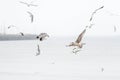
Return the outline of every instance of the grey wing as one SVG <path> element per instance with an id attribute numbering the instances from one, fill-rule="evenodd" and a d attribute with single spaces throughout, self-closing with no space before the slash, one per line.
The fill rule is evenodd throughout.
<path id="1" fill-rule="evenodd" d="M 97 11 L 93 12 L 91 16 L 90 21 L 92 21 L 93 17 L 96 12 Z"/>
<path id="2" fill-rule="evenodd" d="M 28 5 L 28 3 L 20 1 L 19 0 L 20 3 Z"/>
<path id="3" fill-rule="evenodd" d="M 45 35 L 46 37 L 50 37 L 49 36 L 46 32 Z"/>
<path id="4" fill-rule="evenodd" d="M 114 32 L 116 32 L 116 26 L 114 26 Z"/>
<path id="5" fill-rule="evenodd" d="M 20 32 L 21 35 L 24 36 L 24 33 Z"/>
<path id="6" fill-rule="evenodd" d="M 28 14 L 33 15 L 31 12 L 27 11 Z"/>
<path id="7" fill-rule="evenodd" d="M 42 41 L 47 37 L 48 37 L 50 36 L 46 33 L 41 33 L 37 36 L 39 36 L 40 41 Z"/>
<path id="8" fill-rule="evenodd" d="M 32 13 L 28 11 L 27 12 L 29 15 L 30 13 L 31 21 L 32 23 L 33 21 L 33 17 L 34 17 Z"/>
<path id="9" fill-rule="evenodd" d="M 75 42 L 78 43 L 80 43 L 81 39 L 82 40 L 84 33 L 85 35 L 86 29 L 84 29 L 81 34 L 80 34 Z"/>
<path id="10" fill-rule="evenodd" d="M 29 5 L 37 7 L 38 5 L 31 4 Z"/>
<path id="11" fill-rule="evenodd" d="M 38 36 L 48 37 L 50 36 L 46 33 L 42 33 Z"/>
<path id="12" fill-rule="evenodd" d="M 32 14 L 31 16 L 31 22 L 33 22 L 33 20 L 34 16 Z"/>
<path id="13" fill-rule="evenodd" d="M 46 37 L 42 32 L 39 36 L 40 40 L 41 40 Z"/>
<path id="14" fill-rule="evenodd" d="M 12 26 L 8 26 L 8 29 L 12 28 L 10 27 Z"/>
<path id="15" fill-rule="evenodd" d="M 8 28 L 9 29 L 12 27 L 16 27 L 13 25 L 9 25 Z"/>

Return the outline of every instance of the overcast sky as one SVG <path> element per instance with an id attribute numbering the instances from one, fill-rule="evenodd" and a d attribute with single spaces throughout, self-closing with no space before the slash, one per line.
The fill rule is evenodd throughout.
<path id="1" fill-rule="evenodd" d="M 32 33 L 38 34 L 42 32 L 45 32 L 53 36 L 68 36 L 79 35 L 81 31 L 85 28 L 85 26 L 89 24 L 89 20 L 91 15 L 94 10 L 102 6 L 104 6 L 104 8 L 98 11 L 95 15 L 92 22 L 90 23 L 96 24 L 90 29 L 88 29 L 86 35 L 98 36 L 100 35 L 104 36 L 105 35 L 111 36 L 109 35 L 120 35 L 120 4 L 119 6 L 120 1 L 118 0 L 0 0 L 0 33 L 3 33 L 5 28 L 7 34 L 11 34 L 11 33 L 15 34 L 19 32 L 20 31 L 25 33 L 29 33 L 34 34 Z M 28 2 L 35 1 L 32 3 L 38 5 L 38 7 L 27 7 L 26 5 L 19 3 L 19 1 Z M 34 14 L 34 19 L 33 23 L 30 22 L 30 18 L 28 13 L 26 12 L 29 11 Z M 17 27 L 15 28 L 8 29 L 6 28 L 10 25 L 14 25 Z M 117 31 L 115 33 L 114 30 L 114 26 L 116 26 Z"/>

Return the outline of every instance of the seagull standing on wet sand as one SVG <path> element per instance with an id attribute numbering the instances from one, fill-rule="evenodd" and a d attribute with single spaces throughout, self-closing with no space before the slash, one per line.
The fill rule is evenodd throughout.
<path id="1" fill-rule="evenodd" d="M 69 48 L 71 46 L 77 46 L 78 48 L 82 48 L 83 46 L 84 44 L 85 46 L 85 43 L 81 43 L 81 41 L 83 37 L 84 33 L 85 35 L 86 29 L 84 29 L 81 34 L 80 34 L 75 42 L 72 42 L 69 46 L 68 44 Z"/>
<path id="2" fill-rule="evenodd" d="M 46 33 L 40 33 L 36 38 L 41 40 L 39 41 L 43 41 L 46 37 L 48 37 L 50 36 Z"/>
<path id="3" fill-rule="evenodd" d="M 31 24 L 33 22 L 34 16 L 31 12 L 27 11 L 27 12 L 30 16 L 31 20 Z"/>

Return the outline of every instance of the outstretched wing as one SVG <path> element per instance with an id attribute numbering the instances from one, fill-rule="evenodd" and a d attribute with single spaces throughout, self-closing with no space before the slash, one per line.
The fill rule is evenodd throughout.
<path id="1" fill-rule="evenodd" d="M 39 5 L 31 4 L 29 5 L 32 6 L 37 7 Z"/>
<path id="2" fill-rule="evenodd" d="M 78 43 L 80 43 L 81 39 L 82 40 L 84 33 L 85 35 L 86 29 L 84 29 L 81 34 L 80 34 L 75 42 Z"/>
<path id="3" fill-rule="evenodd" d="M 91 16 L 90 21 L 92 21 L 94 14 L 99 10 L 105 7 L 103 6 L 99 8 L 94 11 Z"/>
<path id="4" fill-rule="evenodd" d="M 48 37 L 50 36 L 46 33 L 42 33 L 38 36 L 41 38 L 42 37 L 43 38 Z"/>
<path id="5" fill-rule="evenodd" d="M 9 25 L 8 28 L 9 29 L 12 27 L 16 27 L 13 25 Z"/>
<path id="6" fill-rule="evenodd" d="M 42 41 L 47 37 L 48 37 L 50 36 L 46 33 L 40 33 L 36 38 L 38 39 L 39 37 L 40 41 Z"/>
<path id="7" fill-rule="evenodd" d="M 24 36 L 24 33 L 20 32 L 21 35 Z"/>
<path id="8" fill-rule="evenodd" d="M 20 3 L 28 5 L 28 3 L 20 1 L 19 0 Z"/>
<path id="9" fill-rule="evenodd" d="M 31 24 L 33 21 L 33 17 L 34 17 L 32 13 L 28 11 L 26 12 L 30 15 L 31 19 Z"/>
<path id="10" fill-rule="evenodd" d="M 114 26 L 114 32 L 116 32 L 116 26 Z"/>
<path id="11" fill-rule="evenodd" d="M 40 36 L 50 37 L 49 36 L 47 33 L 40 33 Z"/>

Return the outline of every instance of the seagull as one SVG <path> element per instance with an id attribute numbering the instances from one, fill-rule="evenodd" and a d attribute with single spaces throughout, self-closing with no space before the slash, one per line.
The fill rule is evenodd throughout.
<path id="1" fill-rule="evenodd" d="M 114 32 L 116 32 L 116 26 L 114 26 Z"/>
<path id="2" fill-rule="evenodd" d="M 40 49 L 39 45 L 37 45 L 37 49 L 38 53 L 37 51 L 36 56 L 40 55 Z"/>
<path id="3" fill-rule="evenodd" d="M 21 32 L 19 33 L 23 36 L 25 35 Z"/>
<path id="4" fill-rule="evenodd" d="M 31 21 L 32 24 L 34 16 L 31 12 L 28 11 L 26 12 L 30 15 Z"/>
<path id="5" fill-rule="evenodd" d="M 9 29 L 12 27 L 17 27 L 13 25 L 9 25 L 8 28 Z"/>
<path id="6" fill-rule="evenodd" d="M 104 68 L 101 68 L 102 73 L 104 70 Z"/>
<path id="7" fill-rule="evenodd" d="M 46 33 L 40 33 L 36 38 L 41 40 L 39 41 L 43 41 L 46 37 L 48 37 L 50 36 Z"/>
<path id="8" fill-rule="evenodd" d="M 28 7 L 32 6 L 37 7 L 38 5 L 33 4 L 33 2 L 28 3 L 26 2 L 18 1 L 23 4 L 24 4 Z"/>
<path id="9" fill-rule="evenodd" d="M 105 7 L 103 6 L 99 8 L 94 11 L 91 16 L 90 21 L 92 21 L 94 14 L 99 10 Z"/>
<path id="10" fill-rule="evenodd" d="M 71 46 L 77 46 L 78 48 L 82 48 L 83 46 L 84 44 L 85 46 L 85 43 L 81 43 L 81 41 L 83 37 L 84 33 L 85 35 L 86 29 L 84 29 L 81 34 L 80 34 L 75 42 L 71 42 L 68 46 L 70 47 Z"/>

